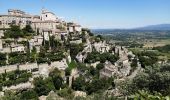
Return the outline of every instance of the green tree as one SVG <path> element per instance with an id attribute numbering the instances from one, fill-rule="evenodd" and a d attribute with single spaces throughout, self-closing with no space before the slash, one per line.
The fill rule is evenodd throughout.
<path id="1" fill-rule="evenodd" d="M 77 78 L 73 81 L 72 86 L 72 87 L 74 90 L 85 91 L 86 81 L 85 83 L 85 78 L 82 76 L 81 76 Z"/>
<path id="2" fill-rule="evenodd" d="M 55 47 L 55 37 L 54 36 L 50 36 L 50 46 L 53 50 Z"/>
<path id="3" fill-rule="evenodd" d="M 96 68 L 99 70 L 103 69 L 104 68 L 104 64 L 102 63 L 98 63 L 100 64 L 97 64 Z"/>
<path id="4" fill-rule="evenodd" d="M 58 75 L 54 75 L 52 78 L 55 88 L 55 89 L 59 90 L 63 85 L 63 81 L 62 77 Z"/>
<path id="5" fill-rule="evenodd" d="M 76 44 L 72 43 L 74 44 L 70 44 L 70 54 L 73 59 L 76 59 L 77 54 L 80 52 L 84 49 L 83 44 Z"/>
<path id="6" fill-rule="evenodd" d="M 49 49 L 50 46 L 49 41 L 45 41 L 45 45 L 44 46 L 46 50 L 50 50 Z"/>
<path id="7" fill-rule="evenodd" d="M 22 30 L 25 35 L 31 35 L 33 32 L 34 34 L 34 32 L 31 26 L 30 25 L 26 25 Z"/>
<path id="8" fill-rule="evenodd" d="M 6 91 L 5 92 L 3 97 L 0 97 L 0 100 L 19 100 L 19 96 L 18 98 L 17 95 L 12 91 L 8 91 L 10 90 Z"/>
<path id="9" fill-rule="evenodd" d="M 46 84 L 42 77 L 39 77 L 34 79 L 34 84 L 35 88 L 34 89 L 38 95 L 38 96 L 47 95 L 50 91 L 50 89 Z"/>
<path id="10" fill-rule="evenodd" d="M 154 93 L 155 91 L 160 93 L 165 96 L 166 95 L 170 95 L 170 66 L 168 65 L 164 66 L 157 66 L 147 67 L 144 72 L 141 73 L 135 77 L 132 81 L 133 82 L 131 82 L 127 84 L 128 94 L 132 94 L 137 92 L 139 90 L 146 90 L 151 93 Z"/>
<path id="11" fill-rule="evenodd" d="M 21 94 L 20 99 L 23 100 L 31 100 L 29 99 L 34 100 L 38 100 L 38 96 L 36 92 L 33 90 L 26 90 L 28 91 L 23 91 Z"/>
<path id="12" fill-rule="evenodd" d="M 9 38 L 15 38 L 16 39 L 20 37 L 23 37 L 23 34 L 20 28 L 20 26 L 15 25 L 11 25 L 9 30 L 8 30 L 4 33 L 4 37 Z"/>
<path id="13" fill-rule="evenodd" d="M 132 61 L 131 66 L 133 71 L 138 65 L 138 61 L 135 57 Z"/>

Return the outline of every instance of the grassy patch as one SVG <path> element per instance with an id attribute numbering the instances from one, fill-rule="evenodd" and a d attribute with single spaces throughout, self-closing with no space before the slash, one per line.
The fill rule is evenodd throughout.
<path id="1" fill-rule="evenodd" d="M 149 47 L 153 47 L 164 46 L 170 44 L 170 39 L 148 39 L 148 40 L 144 42 L 144 47 L 147 47 L 145 48 Z"/>

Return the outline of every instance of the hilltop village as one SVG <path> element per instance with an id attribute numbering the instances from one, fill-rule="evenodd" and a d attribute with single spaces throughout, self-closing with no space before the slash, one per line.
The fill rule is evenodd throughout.
<path id="1" fill-rule="evenodd" d="M 57 100 L 48 98 L 59 98 L 59 100 L 64 100 L 87 97 L 89 95 L 101 90 L 104 90 L 104 94 L 108 97 L 115 96 L 120 96 L 125 95 L 120 92 L 120 88 L 116 85 L 121 81 L 133 79 L 136 75 L 138 73 L 142 71 L 142 68 L 138 58 L 130 51 L 126 48 L 122 46 L 116 45 L 107 41 L 100 35 L 95 36 L 89 29 L 85 28 L 78 24 L 73 22 L 67 22 L 63 20 L 58 18 L 54 13 L 44 9 L 42 10 L 40 15 L 31 15 L 24 12 L 20 10 L 10 9 L 6 15 L 0 15 L 0 92 L 0 97 L 16 98 L 15 100 L 21 99 L 22 100 L 34 99 L 47 100 Z"/>

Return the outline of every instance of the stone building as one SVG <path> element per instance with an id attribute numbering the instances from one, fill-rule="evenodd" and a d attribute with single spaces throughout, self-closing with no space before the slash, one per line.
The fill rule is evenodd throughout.
<path id="1" fill-rule="evenodd" d="M 77 24 L 73 23 L 68 23 L 60 19 L 52 12 L 48 11 L 44 9 L 42 9 L 42 11 L 40 15 L 32 15 L 28 14 L 23 11 L 19 10 L 12 9 L 8 10 L 8 14 L 0 15 L 0 29 L 2 29 L 9 28 L 11 24 L 12 25 L 18 25 L 22 28 L 26 26 L 27 25 L 31 25 L 31 26 L 35 32 L 39 33 L 44 36 L 46 37 L 44 38 L 48 40 L 48 36 L 53 35 L 62 37 L 61 36 L 61 34 L 67 34 L 69 30 L 69 32 L 80 32 L 81 30 L 81 26 Z"/>
<path id="2" fill-rule="evenodd" d="M 61 34 L 65 34 L 67 33 L 67 29 L 66 22 L 63 21 L 57 17 L 56 16 L 54 13 L 48 11 L 43 9 L 41 15 L 40 14 L 40 19 L 32 21 L 32 27 L 37 33 L 41 33 L 41 35 L 43 35 L 45 40 L 49 41 L 47 40 L 49 40 L 49 36 L 53 35 L 57 37 L 56 38 L 62 39 L 61 38 Z"/>
<path id="3" fill-rule="evenodd" d="M 10 25 L 16 25 L 20 26 L 21 29 L 25 27 L 26 25 L 30 25 L 37 34 L 37 36 L 35 36 L 31 39 L 25 40 L 22 41 L 27 41 L 29 42 L 30 50 L 32 50 L 35 45 L 36 48 L 38 52 L 40 48 L 41 45 L 42 47 L 42 42 L 43 40 L 48 41 L 50 40 L 50 36 L 54 36 L 56 40 L 63 40 L 63 41 L 68 39 L 68 33 L 71 32 L 80 33 L 81 29 L 81 26 L 77 24 L 73 23 L 68 23 L 60 19 L 52 12 L 42 9 L 42 11 L 40 15 L 32 15 L 20 10 L 13 9 L 9 9 L 8 12 L 8 14 L 1 14 L 0 17 L 0 38 L 4 36 L 4 31 L 8 28 L 10 28 Z M 7 52 L 9 53 L 12 52 L 24 51 L 24 47 L 17 44 L 15 46 L 11 46 L 5 47 L 1 44 L 3 44 L 3 41 L 0 41 L 0 52 L 4 53 Z M 76 41 L 72 41 L 75 42 L 82 42 L 82 40 L 78 40 Z M 19 40 L 18 38 L 17 42 Z M 6 49 L 8 50 L 5 50 Z"/>
<path id="4" fill-rule="evenodd" d="M 19 44 L 15 45 L 11 45 L 11 52 L 25 52 L 25 47 L 23 45 Z"/>
<path id="5" fill-rule="evenodd" d="M 29 49 L 32 50 L 33 50 L 33 47 L 35 47 L 38 53 L 39 51 L 40 53 L 40 48 L 43 43 L 43 37 L 41 36 L 35 36 L 27 42 L 29 42 Z"/>
<path id="6" fill-rule="evenodd" d="M 99 42 L 100 43 L 95 42 L 93 45 L 97 52 L 104 53 L 105 52 L 109 52 L 110 48 L 110 47 L 107 43 L 106 45 L 106 41 L 101 42 L 103 41 Z"/>
<path id="7" fill-rule="evenodd" d="M 69 32 L 80 32 L 81 30 L 81 25 L 75 24 L 77 23 L 70 22 L 68 24 L 67 22 L 67 27 Z"/>
<path id="8" fill-rule="evenodd" d="M 105 62 L 105 66 L 100 72 L 100 76 L 101 78 L 105 77 L 103 78 L 108 78 L 114 76 L 117 72 L 118 69 L 116 69 L 118 68 L 109 62 L 107 61 Z"/>
<path id="9" fill-rule="evenodd" d="M 9 28 L 11 24 L 12 25 L 18 25 L 22 28 L 26 26 L 27 25 L 31 25 L 32 21 L 37 20 L 40 18 L 39 16 L 35 15 L 31 15 L 27 14 L 23 11 L 19 10 L 11 9 L 9 11 L 8 9 L 8 14 L 6 14 L 0 15 L 0 28 Z"/>

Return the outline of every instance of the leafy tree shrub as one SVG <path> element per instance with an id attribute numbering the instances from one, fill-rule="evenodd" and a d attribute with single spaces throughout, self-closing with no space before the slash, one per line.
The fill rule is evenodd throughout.
<path id="1" fill-rule="evenodd" d="M 63 80 L 61 76 L 61 72 L 56 68 L 51 72 L 50 73 L 49 75 L 52 79 L 52 81 L 54 85 L 55 89 L 59 90 L 63 85 Z"/>
<path id="2" fill-rule="evenodd" d="M 77 54 L 82 51 L 83 51 L 84 47 L 83 48 L 83 44 L 76 44 L 72 43 L 74 44 L 70 44 L 69 49 L 70 47 L 70 54 L 73 59 L 76 59 Z"/>
<path id="3" fill-rule="evenodd" d="M 102 63 L 98 63 L 100 64 L 97 64 L 96 68 L 99 70 L 103 69 L 104 68 L 104 64 Z"/>
<path id="4" fill-rule="evenodd" d="M 47 85 L 43 79 L 44 78 L 39 77 L 37 78 L 35 78 L 34 81 L 34 87 L 35 85 L 34 92 L 35 90 L 38 95 L 39 96 L 46 95 L 51 91 L 49 87 Z"/>
<path id="5" fill-rule="evenodd" d="M 161 52 L 168 53 L 169 53 L 170 49 L 170 45 L 166 45 L 162 47 L 154 47 L 153 50 L 157 50 Z"/>
<path id="6" fill-rule="evenodd" d="M 0 53 L 0 60 L 6 60 L 6 54 Z"/>
<path id="7" fill-rule="evenodd" d="M 25 83 L 25 82 L 29 81 L 29 79 L 32 75 L 32 74 L 25 71 L 15 70 L 17 71 L 14 71 L 3 74 L 0 75 L 1 76 L 0 80 L 4 80 L 2 82 L 2 86 L 7 86 L 16 85 L 21 83 Z"/>
<path id="8" fill-rule="evenodd" d="M 26 90 L 28 91 L 23 91 L 21 94 L 20 99 L 23 100 L 30 100 L 31 99 L 38 100 L 38 96 L 36 92 L 33 90 Z"/>
<path id="9" fill-rule="evenodd" d="M 86 89 L 87 93 L 90 94 L 91 94 L 100 90 L 105 89 L 109 87 L 109 85 L 106 79 L 94 79 L 94 81 L 93 79 L 91 83 L 87 84 Z"/>
<path id="10" fill-rule="evenodd" d="M 53 82 L 55 87 L 55 89 L 59 90 L 62 86 L 63 84 L 63 80 L 61 76 L 56 75 L 52 77 Z"/>
<path id="11" fill-rule="evenodd" d="M 143 91 L 139 91 L 133 95 L 128 98 L 131 100 L 131 99 L 135 100 L 133 99 L 138 100 L 168 100 L 166 99 L 170 98 L 169 96 L 166 96 L 166 97 L 159 93 L 156 93 L 152 94 L 147 91 L 141 90 Z"/>
<path id="12" fill-rule="evenodd" d="M 94 63 L 98 61 L 102 62 L 100 63 L 105 63 L 106 60 L 110 61 L 113 65 L 119 58 L 117 58 L 119 57 L 110 53 L 104 53 L 100 54 L 99 52 L 91 52 L 90 54 L 89 52 L 85 60 L 85 63 Z"/>
<path id="13" fill-rule="evenodd" d="M 159 66 L 147 67 L 144 72 L 143 72 L 135 77 L 132 82 L 129 83 L 128 88 L 129 93 L 135 93 L 139 90 L 147 90 L 149 92 L 154 93 L 155 91 L 160 93 L 164 95 L 170 95 L 170 90 L 169 92 L 170 86 L 170 70 L 167 69 L 170 69 L 170 66 L 168 65 L 164 66 Z"/>
<path id="14" fill-rule="evenodd" d="M 74 96 L 73 97 L 71 88 L 63 88 L 65 89 L 60 89 L 62 90 L 58 91 L 58 95 L 67 99 L 67 100 L 70 99 L 72 100 Z"/>
<path id="15" fill-rule="evenodd" d="M 76 78 L 73 82 L 72 84 L 72 88 L 75 90 L 84 91 L 85 89 L 86 84 L 85 79 L 85 78 L 81 76 L 81 77 Z"/>
<path id="16" fill-rule="evenodd" d="M 22 30 L 24 34 L 33 33 L 34 32 L 31 26 L 30 25 L 26 25 Z"/>

